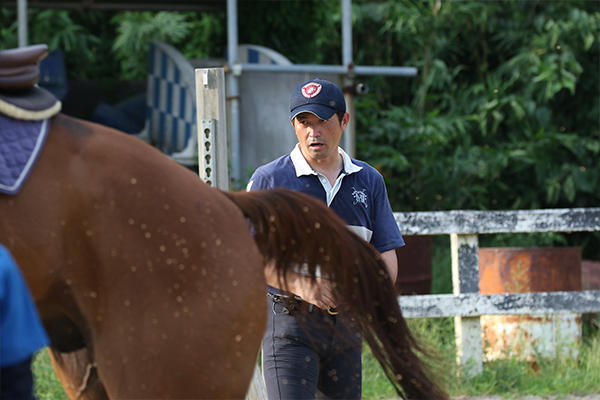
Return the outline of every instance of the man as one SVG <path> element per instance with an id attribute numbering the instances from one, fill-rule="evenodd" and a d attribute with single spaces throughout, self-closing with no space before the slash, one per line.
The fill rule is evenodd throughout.
<path id="1" fill-rule="evenodd" d="M 395 248 L 405 245 L 393 216 L 382 175 L 367 163 L 350 158 L 338 145 L 349 120 L 343 93 L 334 83 L 319 78 L 298 85 L 290 97 L 290 119 L 299 142 L 291 153 L 258 168 L 249 181 L 247 191 L 283 187 L 307 193 L 322 200 L 347 222 L 349 228 L 378 249 L 384 260 L 392 282 L 396 281 L 397 271 Z M 263 341 L 263 371 L 269 399 L 300 399 L 315 398 L 316 394 L 332 398 L 361 399 L 361 358 L 362 340 L 351 320 L 335 311 L 336 301 L 326 277 L 319 277 L 315 286 L 299 267 L 287 277 L 287 292 L 280 289 L 277 274 L 271 266 L 266 266 L 265 271 L 268 288 L 269 315 L 267 329 Z"/>
<path id="2" fill-rule="evenodd" d="M 6 248 L 0 245 L 0 400 L 31 400 L 35 398 L 33 392 L 33 375 L 31 369 L 32 357 L 36 352 L 49 343 L 46 333 L 42 325 L 28 288 L 15 262 Z"/>

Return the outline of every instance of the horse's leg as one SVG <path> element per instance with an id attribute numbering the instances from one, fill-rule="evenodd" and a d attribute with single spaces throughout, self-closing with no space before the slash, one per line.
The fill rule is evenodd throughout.
<path id="1" fill-rule="evenodd" d="M 60 352 L 49 348 L 49 355 L 57 377 L 61 383 L 68 397 L 72 400 L 109 400 L 102 383 L 99 378 L 95 364 L 91 358 L 87 348 L 67 353 Z"/>

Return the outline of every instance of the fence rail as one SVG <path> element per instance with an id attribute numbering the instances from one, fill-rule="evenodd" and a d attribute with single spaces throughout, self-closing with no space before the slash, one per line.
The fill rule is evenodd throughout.
<path id="1" fill-rule="evenodd" d="M 463 210 L 432 212 L 395 212 L 394 217 L 404 235 L 416 235 L 449 234 L 451 242 L 453 294 L 441 295 L 399 296 L 398 300 L 407 318 L 430 317 L 455 317 L 455 336 L 457 348 L 457 360 L 469 375 L 481 374 L 483 361 L 482 337 L 480 316 L 491 314 L 536 314 L 569 312 L 573 313 L 600 312 L 600 291 L 519 293 L 512 294 L 480 295 L 479 287 L 478 235 L 492 233 L 515 233 L 600 231 L 600 208 L 560 209 L 499 211 L 475 211 Z"/>
<path id="2" fill-rule="evenodd" d="M 511 211 L 486 211 L 460 210 L 429 212 L 397 212 L 393 214 L 404 235 L 456 234 L 518 233 L 535 232 L 556 232 L 595 231 L 600 230 L 600 208 L 573 208 L 569 209 L 517 210 Z"/>
<path id="3" fill-rule="evenodd" d="M 454 295 L 450 294 L 432 295 L 400 296 L 399 300 L 403 315 L 407 318 L 427 317 L 427 318 L 460 316 L 469 317 L 484 315 L 504 315 L 571 312 L 576 313 L 590 313 L 599 311 L 600 303 L 600 291 L 592 291 L 566 292 L 547 292 L 525 293 L 497 294 L 490 295 L 466 294 Z"/>

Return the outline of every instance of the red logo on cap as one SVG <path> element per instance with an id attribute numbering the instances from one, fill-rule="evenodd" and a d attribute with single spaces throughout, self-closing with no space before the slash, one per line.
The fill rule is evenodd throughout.
<path id="1" fill-rule="evenodd" d="M 314 82 L 310 82 L 302 87 L 301 91 L 304 97 L 309 98 L 311 98 L 319 94 L 321 90 L 322 86 L 323 85 Z"/>

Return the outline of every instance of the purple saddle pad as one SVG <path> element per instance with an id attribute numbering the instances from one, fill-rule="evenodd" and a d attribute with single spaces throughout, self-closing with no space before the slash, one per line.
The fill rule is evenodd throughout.
<path id="1" fill-rule="evenodd" d="M 12 195 L 17 194 L 30 172 L 43 146 L 48 130 L 48 119 L 37 121 L 31 121 L 19 120 L 0 114 L 0 193 L 10 194 Z"/>

